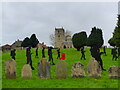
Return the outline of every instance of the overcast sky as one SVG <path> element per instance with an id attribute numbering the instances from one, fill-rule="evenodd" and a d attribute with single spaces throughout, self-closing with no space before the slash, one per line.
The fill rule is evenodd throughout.
<path id="1" fill-rule="evenodd" d="M 108 39 L 112 37 L 112 32 L 113 32 L 117 22 L 118 7 L 118 3 L 116 2 L 75 2 L 77 3 L 69 2 L 56 2 L 58 3 L 52 2 L 15 2 L 9 2 L 5 3 L 6 2 L 2 3 L 2 16 L 3 14 L 2 21 L 2 45 L 7 44 L 12 44 L 15 40 L 19 39 L 22 40 L 26 37 L 30 37 L 32 35 L 31 34 L 35 33 L 40 42 L 44 42 L 48 45 L 50 45 L 50 42 L 49 35 L 55 32 L 55 27 L 62 27 L 66 30 L 68 30 L 72 32 L 72 34 L 76 33 L 77 32 L 86 31 L 88 36 L 89 36 L 91 29 L 91 28 L 95 26 L 102 29 L 103 31 L 103 36 L 105 41 L 104 44 L 107 45 L 108 45 Z"/>

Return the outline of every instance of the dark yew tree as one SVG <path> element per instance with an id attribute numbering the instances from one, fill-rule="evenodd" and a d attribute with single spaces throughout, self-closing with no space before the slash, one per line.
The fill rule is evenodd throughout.
<path id="1" fill-rule="evenodd" d="M 30 40 L 27 36 L 23 41 L 21 45 L 21 47 L 28 47 L 30 44 Z"/>
<path id="2" fill-rule="evenodd" d="M 76 51 L 80 51 L 80 48 L 86 45 L 87 36 L 86 32 L 81 32 L 79 33 L 75 33 L 72 38 L 73 46 L 78 50 Z"/>
<path id="3" fill-rule="evenodd" d="M 35 34 L 32 34 L 31 38 L 30 36 L 30 39 L 27 37 L 24 39 L 21 45 L 23 47 L 28 47 L 29 46 L 34 48 L 35 47 L 36 47 L 39 42 L 38 39 L 37 39 Z"/>
<path id="4" fill-rule="evenodd" d="M 35 34 L 32 34 L 32 36 L 30 38 L 31 47 L 34 47 L 32 48 L 36 47 L 39 42 L 38 39 L 37 39 Z"/>
<path id="5" fill-rule="evenodd" d="M 110 45 L 111 46 L 115 47 L 115 42 L 113 38 L 110 38 L 108 42 Z"/>
<path id="6" fill-rule="evenodd" d="M 101 54 L 106 53 L 104 52 L 100 52 L 100 49 L 99 48 L 103 45 L 104 41 L 103 39 L 102 30 L 98 28 L 94 27 L 95 28 L 92 28 L 91 34 L 89 36 L 87 40 L 87 46 L 88 46 L 92 47 L 90 49 L 91 55 L 94 59 L 95 57 L 95 61 L 96 59 L 97 61 L 101 67 L 102 70 L 106 71 L 103 67 L 103 62 L 102 61 Z"/>
<path id="7" fill-rule="evenodd" d="M 103 45 L 104 41 L 103 39 L 102 30 L 98 28 L 94 27 L 94 29 L 93 27 L 91 33 L 87 39 L 87 43 L 86 41 L 87 46 L 94 47 L 92 46 L 97 46 L 99 48 Z"/>

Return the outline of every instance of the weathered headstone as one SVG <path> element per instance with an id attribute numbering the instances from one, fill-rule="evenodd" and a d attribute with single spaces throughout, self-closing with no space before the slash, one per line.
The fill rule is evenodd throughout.
<path id="1" fill-rule="evenodd" d="M 68 67 L 66 62 L 64 61 L 58 61 L 56 65 L 56 78 L 59 78 L 57 79 L 62 78 L 67 78 L 68 76 Z"/>
<path id="2" fill-rule="evenodd" d="M 102 73 L 101 67 L 97 61 L 96 62 L 95 58 L 91 58 L 88 64 L 87 69 L 87 73 L 88 73 L 90 77 L 95 77 L 93 78 L 101 77 L 101 71 Z"/>
<path id="3" fill-rule="evenodd" d="M 22 69 L 22 74 L 21 72 L 22 76 L 21 74 L 22 78 L 32 78 L 32 70 L 29 64 L 25 64 Z"/>
<path id="4" fill-rule="evenodd" d="M 8 79 L 12 79 L 16 78 L 16 61 L 12 59 L 6 61 L 5 61 L 4 65 L 5 63 L 5 68 L 6 78 Z"/>
<path id="5" fill-rule="evenodd" d="M 72 66 L 72 70 L 71 68 L 72 75 L 70 75 L 74 78 L 75 76 L 76 78 L 83 77 L 85 76 L 84 67 L 84 65 L 79 62 L 74 63 Z"/>
<path id="6" fill-rule="evenodd" d="M 120 78 L 120 67 L 114 66 L 113 66 L 109 68 L 109 77 L 112 78 L 117 78 L 115 79 Z"/>
<path id="7" fill-rule="evenodd" d="M 39 78 L 50 78 L 50 64 L 46 58 L 43 58 L 38 64 L 38 74 Z"/>

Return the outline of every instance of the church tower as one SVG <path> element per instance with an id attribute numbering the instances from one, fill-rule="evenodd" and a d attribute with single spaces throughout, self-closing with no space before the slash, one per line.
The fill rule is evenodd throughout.
<path id="1" fill-rule="evenodd" d="M 62 48 L 62 42 L 66 41 L 65 40 L 65 30 L 62 28 L 55 28 L 55 47 L 58 48 L 56 47 L 61 48 Z"/>

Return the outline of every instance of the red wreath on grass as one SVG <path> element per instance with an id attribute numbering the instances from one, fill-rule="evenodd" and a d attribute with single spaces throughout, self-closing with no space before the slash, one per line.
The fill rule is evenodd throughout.
<path id="1" fill-rule="evenodd" d="M 66 53 L 62 53 L 61 56 L 63 56 L 59 59 L 61 60 L 65 60 L 66 59 L 65 54 Z"/>

